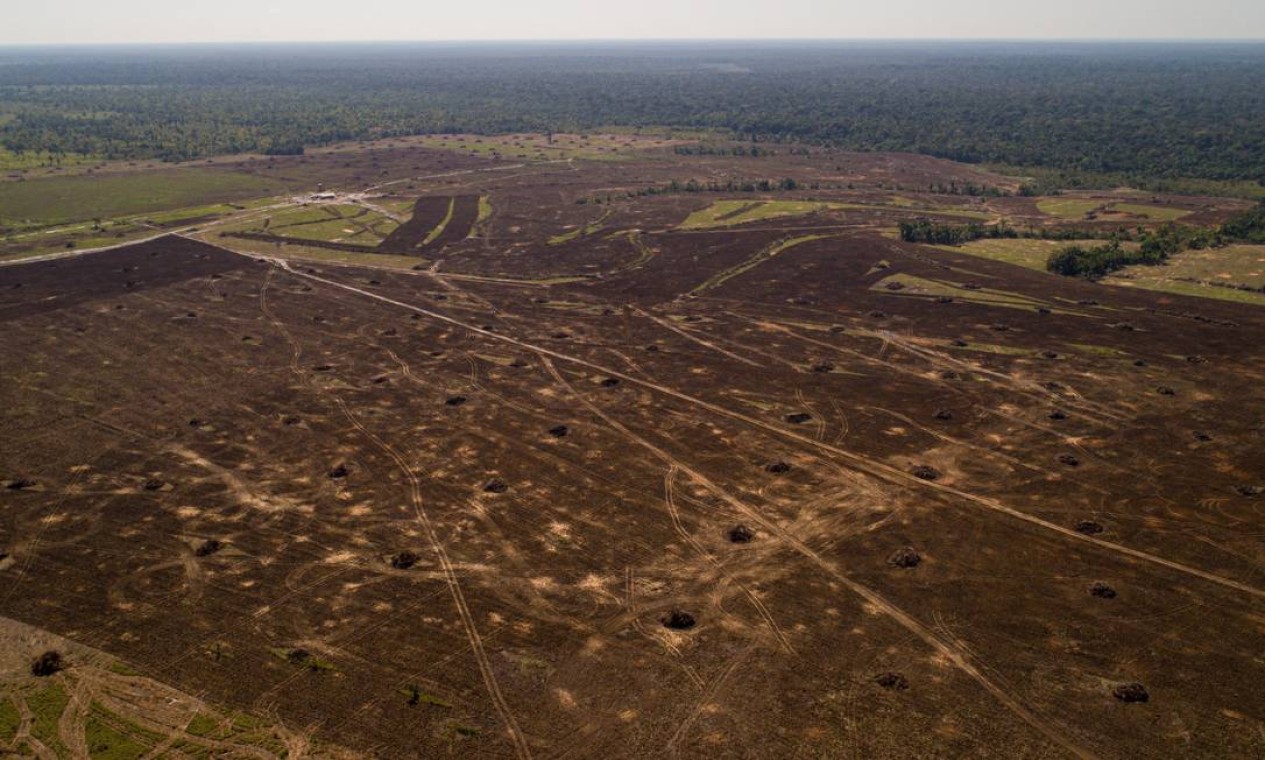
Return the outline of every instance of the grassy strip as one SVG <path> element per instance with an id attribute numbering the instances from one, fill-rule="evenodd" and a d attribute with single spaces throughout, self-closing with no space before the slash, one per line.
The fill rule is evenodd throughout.
<path id="1" fill-rule="evenodd" d="M 418 247 L 424 247 L 430 244 L 441 235 L 450 222 L 454 214 L 456 197 L 449 198 L 449 203 L 446 215 L 440 222 L 428 235 Z"/>

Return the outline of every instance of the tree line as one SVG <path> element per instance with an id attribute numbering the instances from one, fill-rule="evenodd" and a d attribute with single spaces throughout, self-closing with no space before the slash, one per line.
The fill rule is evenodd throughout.
<path id="1" fill-rule="evenodd" d="M 108 158 L 181 160 L 235 152 L 285 152 L 338 141 L 430 133 L 546 132 L 660 126 L 717 131 L 747 144 L 748 156 L 773 141 L 849 149 L 910 151 L 970 162 L 1058 168 L 1070 175 L 1088 173 L 1261 182 L 1265 179 L 1265 45 L 890 44 L 768 43 L 553 45 L 318 45 L 89 49 L 11 49 L 0 52 L 0 145 L 16 153 L 51 152 Z"/>

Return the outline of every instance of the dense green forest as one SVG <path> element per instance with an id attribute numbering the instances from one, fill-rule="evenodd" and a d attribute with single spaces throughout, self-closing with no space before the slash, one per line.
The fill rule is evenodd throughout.
<path id="1" fill-rule="evenodd" d="M 783 140 L 853 149 L 915 151 L 959 160 L 1151 178 L 1187 177 L 1265 183 L 1265 45 L 1122 43 L 714 43 L 273 45 L 28 48 L 0 48 L 0 145 L 15 153 L 48 152 L 106 157 L 182 159 L 245 151 L 286 152 L 334 141 L 421 133 L 565 130 L 659 125 L 722 130 L 743 142 Z"/>

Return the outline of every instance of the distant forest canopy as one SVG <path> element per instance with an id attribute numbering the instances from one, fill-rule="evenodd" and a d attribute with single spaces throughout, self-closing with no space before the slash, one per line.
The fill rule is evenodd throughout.
<path id="1" fill-rule="evenodd" d="M 723 130 L 737 140 L 798 142 L 849 149 L 911 151 L 963 161 L 1140 177 L 1249 181 L 1265 185 L 1265 44 L 1062 43 L 774 43 L 364 44 L 22 48 L 0 48 L 0 145 L 15 153 L 46 152 L 111 158 L 180 160 L 239 152 L 283 153 L 338 141 L 430 133 L 480 133 L 662 126 Z"/>

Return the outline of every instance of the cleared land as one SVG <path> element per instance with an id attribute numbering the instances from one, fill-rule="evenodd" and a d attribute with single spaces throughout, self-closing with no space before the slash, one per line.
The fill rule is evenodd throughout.
<path id="1" fill-rule="evenodd" d="M 0 424 L 0 615 L 38 630 L 12 639 L 0 709 L 0 743 L 10 752 L 79 758 L 101 743 L 130 755 L 444 757 L 1252 757 L 1265 753 L 1265 668 L 1260 659 L 1265 461 L 1265 310 L 1255 305 L 1064 279 L 973 251 L 904 244 L 886 234 L 898 221 L 947 207 L 1000 216 L 1009 203 L 901 192 L 917 205 L 893 206 L 890 188 L 1005 181 L 947 161 L 882 154 L 782 155 L 773 160 L 646 153 L 626 162 L 504 162 L 400 146 L 329 153 L 324 173 L 293 163 L 339 197 L 244 209 L 140 245 L 0 267 Z M 399 250 L 350 250 L 220 235 L 239 224 L 354 225 L 378 207 L 398 217 Z M 638 192 L 702 177 L 795 177 L 815 190 L 765 195 Z M 1190 271 L 1259 283 L 1255 250 Z M 22 669 L 49 647 L 65 651 L 69 669 L 39 680 Z M 833 204 L 830 212 L 761 216 L 750 204 Z M 549 243 L 595 221 L 593 197 L 603 197 L 601 233 Z M 701 209 L 735 216 L 703 229 L 688 223 Z M 1239 207 L 1229 201 L 1202 213 L 1215 221 Z M 131 688 L 153 698 L 119 706 Z"/>

